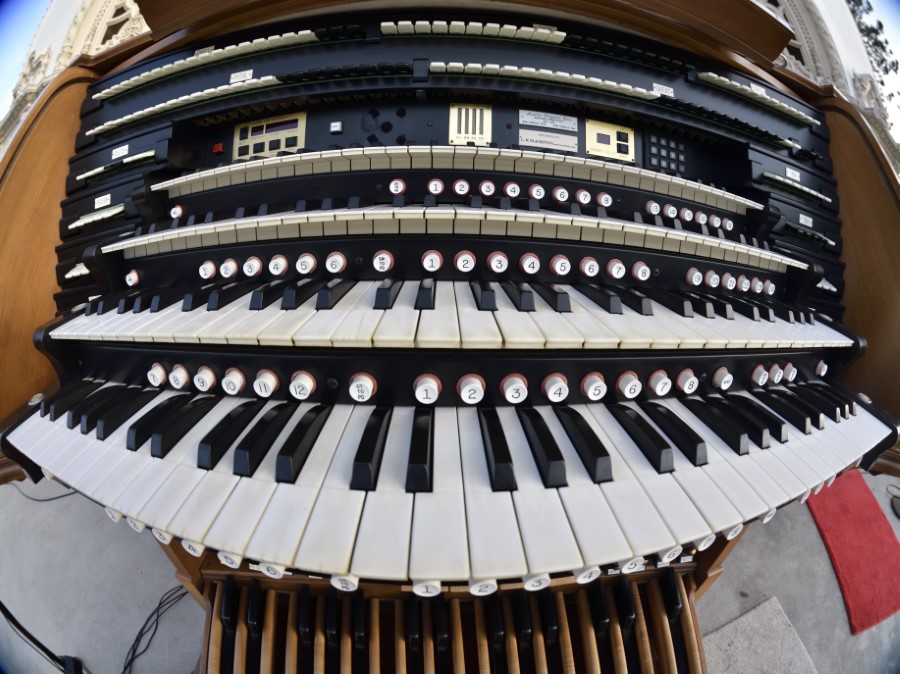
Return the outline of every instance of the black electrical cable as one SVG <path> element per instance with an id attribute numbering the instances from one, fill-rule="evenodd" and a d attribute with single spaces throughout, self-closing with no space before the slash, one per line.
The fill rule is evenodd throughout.
<path id="1" fill-rule="evenodd" d="M 15 617 L 2 601 L 0 601 L 0 612 L 7 621 L 12 629 L 29 645 L 46 659 L 55 667 L 61 671 L 64 671 L 63 660 L 51 651 L 22 625 Z"/>
<path id="2" fill-rule="evenodd" d="M 16 484 L 12 482 L 12 485 L 21 495 L 30 500 L 36 502 L 49 502 L 68 497 L 78 493 L 77 491 L 73 490 L 63 494 L 47 498 L 39 498 L 33 497 L 27 494 Z"/>
<path id="3" fill-rule="evenodd" d="M 130 674 L 135 661 L 148 650 L 159 626 L 159 622 L 163 615 L 179 601 L 186 596 L 187 592 L 180 586 L 176 586 L 162 595 L 156 608 L 149 614 L 128 651 L 123 667 L 122 674 Z M 146 642 L 141 649 L 141 643 L 146 636 Z"/>

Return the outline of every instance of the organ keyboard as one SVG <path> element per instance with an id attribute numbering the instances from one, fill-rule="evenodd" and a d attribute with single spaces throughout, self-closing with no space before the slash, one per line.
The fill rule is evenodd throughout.
<path id="1" fill-rule="evenodd" d="M 744 526 L 823 489 L 848 467 L 867 466 L 898 438 L 896 422 L 839 383 L 841 371 L 862 351 L 865 342 L 843 326 L 840 208 L 822 112 L 782 88 L 669 47 L 569 19 L 543 25 L 513 14 L 471 19 L 328 12 L 139 59 L 93 84 L 85 102 L 59 227 L 57 318 L 36 332 L 35 343 L 57 368 L 63 383 L 3 432 L 1 447 L 36 479 L 47 474 L 104 506 L 110 517 L 204 561 L 210 582 L 190 581 L 209 604 L 209 671 L 279 666 L 419 668 L 550 671 L 563 667 L 702 671 L 702 654 L 690 610 L 695 582 L 683 575 L 736 540 Z M 238 589 L 226 569 L 254 584 Z"/>

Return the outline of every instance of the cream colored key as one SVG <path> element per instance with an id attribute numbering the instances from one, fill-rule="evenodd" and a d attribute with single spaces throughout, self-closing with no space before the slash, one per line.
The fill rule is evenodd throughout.
<path id="1" fill-rule="evenodd" d="M 461 338 L 463 348 L 501 348 L 503 344 L 503 338 L 495 320 L 493 312 L 478 310 L 470 285 L 464 281 L 454 282 L 454 286 Z"/>
<path id="2" fill-rule="evenodd" d="M 434 309 L 421 311 L 416 338 L 416 346 L 420 348 L 460 348 L 461 338 L 453 286 L 451 282 L 436 282 Z"/>

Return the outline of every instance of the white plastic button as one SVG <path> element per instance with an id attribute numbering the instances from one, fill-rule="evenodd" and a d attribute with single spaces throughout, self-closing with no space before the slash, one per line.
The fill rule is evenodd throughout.
<path id="1" fill-rule="evenodd" d="M 732 231 L 734 228 L 734 222 L 729 218 L 727 217 L 722 220 L 722 227 L 727 231 Z"/>
<path id="2" fill-rule="evenodd" d="M 606 268 L 606 272 L 609 277 L 613 279 L 621 279 L 625 276 L 626 268 L 623 262 L 619 259 L 613 258 L 607 262 Z"/>
<path id="3" fill-rule="evenodd" d="M 484 398 L 485 392 L 485 383 L 483 378 L 476 374 L 466 374 L 458 380 L 457 389 L 458 393 L 463 403 L 473 405 L 479 403 Z"/>
<path id="4" fill-rule="evenodd" d="M 394 267 L 394 257 L 388 250 L 379 250 L 374 255 L 372 261 L 374 269 L 378 272 L 388 272 Z"/>
<path id="5" fill-rule="evenodd" d="M 619 376 L 616 381 L 616 387 L 619 393 L 628 399 L 632 399 L 638 396 L 642 389 L 642 385 L 637 375 L 634 371 L 626 371 Z"/>
<path id="6" fill-rule="evenodd" d="M 177 219 L 183 216 L 184 212 L 183 207 L 179 205 L 174 205 L 170 210 L 169 214 L 172 219 Z"/>
<path id="7" fill-rule="evenodd" d="M 608 193 L 604 192 L 600 192 L 596 197 L 596 203 L 600 206 L 605 208 L 609 208 L 613 202 L 613 198 Z"/>
<path id="8" fill-rule="evenodd" d="M 253 383 L 253 391 L 259 396 L 269 398 L 279 387 L 279 379 L 275 373 L 267 369 L 263 369 L 258 372 L 256 378 Z"/>
<path id="9" fill-rule="evenodd" d="M 440 179 L 435 178 L 430 180 L 427 185 L 427 191 L 431 194 L 435 196 L 440 195 L 444 192 L 445 186 L 444 182 Z"/>
<path id="10" fill-rule="evenodd" d="M 508 375 L 501 381 L 500 388 L 502 393 L 507 401 L 512 404 L 516 404 L 522 402 L 526 399 L 528 394 L 527 381 L 522 375 L 517 374 Z"/>
<path id="11" fill-rule="evenodd" d="M 479 185 L 479 192 L 482 196 L 487 197 L 493 196 L 496 192 L 496 187 L 493 181 L 487 180 L 483 180 Z"/>
<path id="12" fill-rule="evenodd" d="M 708 221 L 708 217 L 706 213 L 702 211 L 697 211 L 694 215 L 694 219 L 698 224 L 705 225 Z"/>
<path id="13" fill-rule="evenodd" d="M 344 254 L 336 251 L 328 254 L 325 263 L 325 268 L 329 273 L 336 274 L 342 273 L 347 268 L 347 260 Z"/>
<path id="14" fill-rule="evenodd" d="M 679 390 L 689 395 L 695 393 L 699 386 L 699 380 L 691 369 L 683 369 L 676 378 L 676 385 Z"/>
<path id="15" fill-rule="evenodd" d="M 684 207 L 679 210 L 679 217 L 682 221 L 687 222 L 691 222 L 694 218 L 694 213 L 689 209 Z"/>
<path id="16" fill-rule="evenodd" d="M 243 271 L 245 276 L 252 277 L 258 276 L 262 272 L 263 264 L 259 257 L 252 256 L 246 260 L 243 265 Z"/>
<path id="17" fill-rule="evenodd" d="M 552 190 L 552 199 L 558 203 L 566 203 L 569 199 L 569 193 L 567 189 L 561 186 L 555 186 Z"/>
<path id="18" fill-rule="evenodd" d="M 190 375 L 187 369 L 182 364 L 176 364 L 169 375 L 169 383 L 175 388 L 180 390 L 190 382 Z"/>
<path id="19" fill-rule="evenodd" d="M 355 592 L 358 588 L 359 582 L 359 578 L 350 574 L 345 574 L 341 575 L 331 576 L 330 583 L 335 589 L 345 592 Z"/>
<path id="20" fill-rule="evenodd" d="M 518 198 L 521 193 L 521 188 L 517 183 L 513 182 L 507 182 L 504 186 L 503 190 L 505 195 L 510 198 Z"/>
<path id="21" fill-rule="evenodd" d="M 569 389 L 567 380 L 565 376 L 559 373 L 554 373 L 547 376 L 542 383 L 542 390 L 547 399 L 553 402 L 562 402 L 569 396 Z"/>
<path id="22" fill-rule="evenodd" d="M 773 364 L 768 370 L 768 374 L 770 381 L 774 384 L 778 384 L 783 380 L 784 372 L 781 367 L 777 364 Z"/>
<path id="23" fill-rule="evenodd" d="M 134 287 L 139 283 L 140 279 L 139 273 L 135 269 L 131 269 L 130 271 L 126 273 L 124 280 L 126 285 L 129 287 Z"/>
<path id="24" fill-rule="evenodd" d="M 526 591 L 535 592 L 545 589 L 550 586 L 550 576 L 546 573 L 540 573 L 524 578 L 523 581 L 523 587 Z"/>
<path id="25" fill-rule="evenodd" d="M 521 256 L 519 263 L 520 269 L 527 274 L 536 274 L 540 268 L 540 261 L 536 254 L 530 253 L 526 253 Z"/>
<path id="26" fill-rule="evenodd" d="M 147 378 L 150 384 L 156 387 L 164 385 L 167 380 L 167 373 L 165 367 L 160 363 L 157 362 L 152 364 L 147 373 Z"/>
<path id="27" fill-rule="evenodd" d="M 349 392 L 352 399 L 357 402 L 366 402 L 373 396 L 377 389 L 376 379 L 371 375 L 366 373 L 357 373 L 351 377 L 349 388 Z"/>
<path id="28" fill-rule="evenodd" d="M 489 254 L 487 260 L 489 268 L 493 271 L 497 273 L 505 272 L 508 268 L 509 262 L 508 257 L 504 252 L 496 251 Z"/>
<path id="29" fill-rule="evenodd" d="M 774 296 L 777 289 L 775 284 L 770 280 L 766 280 L 763 285 L 763 289 L 764 293 L 770 296 Z"/>
<path id="30" fill-rule="evenodd" d="M 659 215 L 661 211 L 661 206 L 656 202 L 652 200 L 645 203 L 645 211 L 648 215 L 652 216 Z"/>
<path id="31" fill-rule="evenodd" d="M 709 223 L 712 227 L 716 228 L 720 228 L 722 223 L 721 217 L 715 214 L 712 214 L 709 219 Z"/>
<path id="32" fill-rule="evenodd" d="M 237 274 L 239 267 L 237 261 L 232 258 L 228 258 L 219 266 L 219 273 L 223 279 L 228 279 L 233 277 Z"/>
<path id="33" fill-rule="evenodd" d="M 442 589 L 440 581 L 434 580 L 430 580 L 428 581 L 416 581 L 413 583 L 412 590 L 415 595 L 426 598 L 434 597 L 441 593 Z"/>
<path id="34" fill-rule="evenodd" d="M 678 215 L 678 209 L 673 205 L 669 204 L 665 204 L 662 209 L 663 214 L 666 218 L 675 219 Z"/>
<path id="35" fill-rule="evenodd" d="M 763 283 L 758 277 L 753 277 L 750 283 L 750 288 L 754 294 L 761 294 L 763 290 Z"/>
<path id="36" fill-rule="evenodd" d="M 429 405 L 435 403 L 441 391 L 441 384 L 439 379 L 434 374 L 423 374 L 416 378 L 414 385 L 414 394 L 416 399 L 419 403 Z"/>
<path id="37" fill-rule="evenodd" d="M 271 258 L 268 265 L 268 269 L 269 273 L 275 276 L 280 276 L 285 274 L 289 265 L 287 258 L 284 255 L 278 254 Z"/>
<path id="38" fill-rule="evenodd" d="M 588 256 L 583 258 L 582 258 L 579 264 L 579 269 L 582 274 L 587 277 L 592 278 L 597 276 L 600 269 L 599 264 L 595 258 Z"/>
<path id="39" fill-rule="evenodd" d="M 580 386 L 582 394 L 590 400 L 595 402 L 600 400 L 607 394 L 607 386 L 604 378 L 602 374 L 598 372 L 590 372 L 582 378 Z"/>
<path id="40" fill-rule="evenodd" d="M 718 273 L 713 270 L 708 270 L 704 276 L 704 282 L 707 287 L 712 288 L 717 288 L 720 284 L 721 279 Z"/>
<path id="41" fill-rule="evenodd" d="M 546 194 L 544 187 L 539 184 L 532 184 L 529 188 L 528 192 L 530 198 L 539 200 L 543 198 Z"/>
<path id="42" fill-rule="evenodd" d="M 737 287 L 740 292 L 748 292 L 750 288 L 751 283 L 749 279 L 745 275 L 741 274 L 737 280 Z"/>
<path id="43" fill-rule="evenodd" d="M 406 186 L 405 182 L 401 179 L 394 179 L 389 182 L 388 189 L 390 193 L 396 196 L 404 194 L 406 190 Z"/>
<path id="44" fill-rule="evenodd" d="M 726 390 L 731 387 L 733 381 L 733 377 L 725 367 L 720 367 L 713 373 L 712 380 L 713 386 L 721 390 Z"/>
<path id="45" fill-rule="evenodd" d="M 828 364 L 823 360 L 819 360 L 815 367 L 815 372 L 816 376 L 821 377 L 826 376 L 828 369 Z"/>
<path id="46" fill-rule="evenodd" d="M 687 284 L 691 286 L 698 286 L 702 284 L 703 280 L 703 274 L 695 267 L 691 267 L 687 272 L 685 278 Z"/>
<path id="47" fill-rule="evenodd" d="M 303 253 L 299 255 L 296 264 L 296 269 L 299 273 L 304 275 L 312 273 L 317 268 L 317 261 L 314 255 L 310 253 Z"/>
<path id="48" fill-rule="evenodd" d="M 469 579 L 469 593 L 475 596 L 487 596 L 492 594 L 497 591 L 498 587 L 497 581 L 493 579 L 480 579 L 482 580 Z"/>
<path id="49" fill-rule="evenodd" d="M 296 400 L 306 400 L 316 390 L 316 383 L 315 379 L 309 372 L 303 371 L 297 371 L 292 374 L 291 380 L 289 386 L 289 392 Z"/>
<path id="50" fill-rule="evenodd" d="M 443 264 L 443 258 L 440 252 L 435 250 L 428 250 L 423 255 L 421 259 L 422 265 L 425 270 L 429 272 L 434 272 L 439 270 Z"/>
<path id="51" fill-rule="evenodd" d="M 789 382 L 793 382 L 796 378 L 798 374 L 798 370 L 792 363 L 788 362 L 783 369 L 784 373 L 784 378 Z"/>
<path id="52" fill-rule="evenodd" d="M 229 368 L 226 372 L 222 380 L 222 389 L 229 395 L 237 395 L 242 392 L 246 385 L 246 379 L 243 373 L 239 370 L 235 368 Z"/>
<path id="53" fill-rule="evenodd" d="M 463 179 L 459 179 L 453 182 L 453 189 L 454 193 L 460 196 L 464 196 L 468 194 L 470 190 L 470 186 L 469 182 Z"/>
<path id="54" fill-rule="evenodd" d="M 457 270 L 463 273 L 469 273 L 475 269 L 476 261 L 476 256 L 470 251 L 464 250 L 457 253 L 454 257 L 454 265 Z"/>
<path id="55" fill-rule="evenodd" d="M 584 189 L 580 189 L 576 191 L 574 196 L 577 203 L 583 206 L 590 204 L 592 200 L 592 197 L 589 191 Z"/>
<path id="56" fill-rule="evenodd" d="M 751 373 L 750 378 L 753 383 L 758 386 L 762 386 L 766 384 L 769 378 L 768 371 L 761 365 L 757 365 Z"/>
<path id="57" fill-rule="evenodd" d="M 193 381 L 195 388 L 202 392 L 206 392 L 212 390 L 215 386 L 217 382 L 216 376 L 212 369 L 206 366 L 200 366 L 194 376 Z"/>
<path id="58" fill-rule="evenodd" d="M 569 260 L 565 255 L 557 254 L 550 260 L 550 268 L 553 273 L 558 276 L 566 276 L 571 270 L 571 264 Z"/>
<path id="59" fill-rule="evenodd" d="M 735 289 L 737 285 L 737 279 L 730 273 L 726 272 L 726 273 L 722 275 L 721 284 L 724 288 L 730 291 Z"/>
<path id="60" fill-rule="evenodd" d="M 217 268 L 215 263 L 211 260 L 207 260 L 201 264 L 198 270 L 199 275 L 201 279 L 207 280 L 211 279 L 215 277 L 217 273 Z"/>
<path id="61" fill-rule="evenodd" d="M 636 261 L 632 267 L 631 271 L 633 279 L 640 281 L 648 281 L 652 273 L 649 266 L 642 261 Z"/>
<path id="62" fill-rule="evenodd" d="M 672 387 L 672 382 L 665 371 L 661 370 L 652 372 L 648 380 L 648 386 L 653 393 L 659 396 L 663 396 L 669 393 Z"/>

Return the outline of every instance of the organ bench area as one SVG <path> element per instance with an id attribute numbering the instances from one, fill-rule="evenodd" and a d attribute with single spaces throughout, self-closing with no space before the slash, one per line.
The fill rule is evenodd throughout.
<path id="1" fill-rule="evenodd" d="M 780 87 L 688 52 L 585 23 L 515 14 L 332 13 L 282 20 L 140 57 L 89 85 L 59 221 L 57 317 L 35 333 L 35 343 L 60 373 L 59 391 L 37 397 L 2 435 L 2 449 L 35 479 L 50 476 L 100 504 L 114 521 L 157 537 L 208 614 L 200 671 L 702 672 L 705 668 L 693 604 L 749 522 L 767 523 L 780 508 L 820 491 L 850 466 L 868 466 L 898 439 L 896 422 L 839 382 L 841 373 L 866 344 L 843 326 L 840 206 L 823 112 Z"/>

